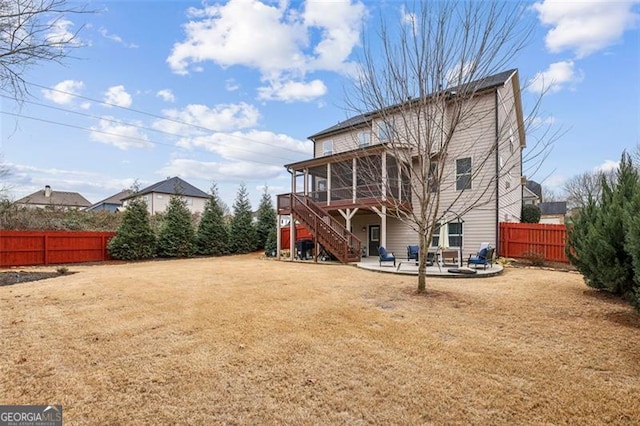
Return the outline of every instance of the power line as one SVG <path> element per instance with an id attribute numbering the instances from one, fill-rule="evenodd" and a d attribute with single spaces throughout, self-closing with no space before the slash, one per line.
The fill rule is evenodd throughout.
<path id="1" fill-rule="evenodd" d="M 97 130 L 74 125 L 66 123 L 58 122 L 41 118 L 8 112 L 4 111 L 0 111 L 1 114 L 3 114 L 42 122 L 82 130 L 86 130 L 112 136 L 115 136 L 127 139 L 158 145 L 162 145 L 172 147 L 176 147 L 175 145 L 152 141 L 147 139 L 139 138 L 128 136 L 123 136 L 119 134 Z M 272 166 L 275 164 L 256 160 L 248 160 L 230 156 L 225 157 L 239 161 L 245 161 Z M 185 149 L 185 148 L 177 146 L 178 148 Z"/>
<path id="2" fill-rule="evenodd" d="M 201 130 L 214 133 L 219 133 L 218 131 L 202 126 L 171 118 L 161 116 L 148 112 L 134 109 L 84 96 L 70 92 L 68 92 L 58 89 L 48 87 L 32 82 L 27 82 L 27 84 L 46 90 L 52 91 L 75 97 L 97 103 L 121 109 L 127 111 L 143 115 L 162 120 L 164 120 L 191 127 Z M 271 147 L 293 152 L 297 154 L 301 154 L 301 152 L 296 150 L 279 146 L 265 142 L 259 141 L 245 137 L 231 134 L 227 134 L 231 137 L 252 142 L 255 143 L 265 145 Z"/>
<path id="3" fill-rule="evenodd" d="M 28 100 L 23 100 L 23 102 L 42 107 L 95 119 L 111 122 L 111 123 L 124 125 L 140 129 L 164 134 L 177 137 L 182 137 L 182 135 L 139 125 L 123 121 L 94 115 L 50 105 Z M 139 140 L 143 140 L 156 145 L 161 145 L 181 148 L 182 149 L 187 149 L 178 145 L 168 144 L 117 134 L 79 126 L 75 126 L 60 122 L 28 116 L 21 115 L 10 113 L 5 114 L 41 121 L 51 124 L 58 125 L 96 132 L 119 137 L 124 139 Z M 262 155 L 287 161 L 292 161 L 291 157 L 283 157 L 271 154 L 264 153 Z M 239 147 L 234 147 L 234 149 L 246 152 L 253 153 L 250 149 Z M 210 151 L 193 148 L 194 151 L 206 152 L 209 153 Z M 11 97 L 4 95 L 0 95 L 2 98 L 13 99 Z M 222 133 L 227 137 L 228 133 Z"/>

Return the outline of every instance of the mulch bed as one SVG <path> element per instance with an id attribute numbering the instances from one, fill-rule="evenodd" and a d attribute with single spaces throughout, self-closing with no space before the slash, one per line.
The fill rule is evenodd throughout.
<path id="1" fill-rule="evenodd" d="M 56 277 L 64 275 L 58 272 L 41 272 L 19 271 L 0 272 L 0 286 L 4 286 L 33 281 Z"/>

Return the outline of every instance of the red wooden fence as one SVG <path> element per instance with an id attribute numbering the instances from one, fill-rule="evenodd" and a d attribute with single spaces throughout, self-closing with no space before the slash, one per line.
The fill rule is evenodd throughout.
<path id="1" fill-rule="evenodd" d="M 110 260 L 106 247 L 109 240 L 116 233 L 110 232 L 86 232 L 64 231 L 14 231 L 0 230 L 0 267 L 58 264 L 92 262 Z"/>
<path id="2" fill-rule="evenodd" d="M 514 223 L 502 222 L 500 225 L 500 234 L 499 255 L 504 257 L 523 258 L 539 255 L 543 256 L 545 260 L 550 261 L 569 263 L 565 253 L 566 231 L 565 225 L 542 224 Z"/>
<path id="3" fill-rule="evenodd" d="M 285 250 L 290 248 L 290 227 L 289 226 L 281 228 L 281 249 Z M 309 231 L 303 226 L 297 223 L 296 228 L 296 241 L 303 239 L 313 239 L 313 237 Z"/>

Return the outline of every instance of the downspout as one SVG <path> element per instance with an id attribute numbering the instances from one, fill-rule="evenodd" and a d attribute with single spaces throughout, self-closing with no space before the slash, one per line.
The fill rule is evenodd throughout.
<path id="1" fill-rule="evenodd" d="M 496 207 L 495 230 L 496 241 L 495 242 L 496 248 L 496 252 L 499 253 L 499 243 L 500 239 L 499 230 L 499 185 L 500 181 L 499 176 L 500 171 L 499 168 L 499 118 L 498 114 L 499 102 L 498 91 L 497 87 L 494 93 L 495 99 L 495 165 L 496 187 Z"/>

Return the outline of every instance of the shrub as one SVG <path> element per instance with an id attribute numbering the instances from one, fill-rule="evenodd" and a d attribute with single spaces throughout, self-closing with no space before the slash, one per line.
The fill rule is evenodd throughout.
<path id="1" fill-rule="evenodd" d="M 274 228 L 271 228 L 265 245 L 265 254 L 270 257 L 275 256 L 277 249 L 277 231 L 276 227 L 272 227 Z"/>
<path id="2" fill-rule="evenodd" d="M 530 204 L 526 204 L 522 206 L 521 215 L 521 223 L 539 223 L 541 215 L 540 208 L 536 205 Z"/>
<path id="3" fill-rule="evenodd" d="M 534 266 L 540 267 L 545 265 L 545 261 L 546 261 L 544 254 L 540 252 L 534 251 L 529 251 L 522 254 L 522 258 L 526 259 L 527 260 Z"/>
<path id="4" fill-rule="evenodd" d="M 123 215 L 122 222 L 115 235 L 108 244 L 108 252 L 114 259 L 133 260 L 137 260 L 150 258 L 155 255 L 156 247 L 156 237 L 150 225 L 149 217 L 146 202 L 139 198 L 134 198 L 129 204 Z"/>

